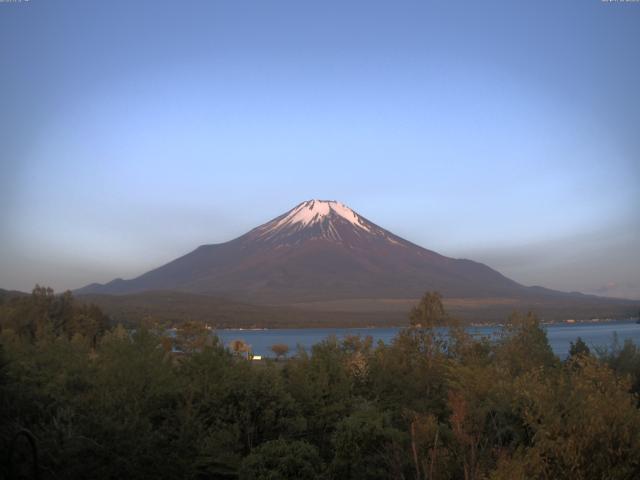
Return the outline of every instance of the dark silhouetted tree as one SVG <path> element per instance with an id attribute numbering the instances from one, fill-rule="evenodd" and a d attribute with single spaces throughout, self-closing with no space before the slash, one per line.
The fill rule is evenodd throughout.
<path id="1" fill-rule="evenodd" d="M 570 341 L 569 355 L 571 358 L 583 355 L 587 356 L 590 355 L 590 350 L 586 343 L 578 336 L 575 343 Z"/>

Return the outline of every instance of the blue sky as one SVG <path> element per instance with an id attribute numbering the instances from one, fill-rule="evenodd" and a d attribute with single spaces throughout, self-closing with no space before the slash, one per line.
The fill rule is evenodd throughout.
<path id="1" fill-rule="evenodd" d="M 390 2 L 210 1 L 32 1 L 0 5 L 0 288 L 30 289 L 37 281 L 61 289 L 137 275 L 203 244 L 227 241 L 311 198 L 338 199 L 374 222 L 414 242 L 443 254 L 483 261 L 523 284 L 640 298 L 640 4 L 581 1 Z"/>

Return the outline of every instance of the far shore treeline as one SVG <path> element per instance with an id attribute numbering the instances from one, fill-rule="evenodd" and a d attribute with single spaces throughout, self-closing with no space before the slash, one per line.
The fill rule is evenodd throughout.
<path id="1" fill-rule="evenodd" d="M 69 292 L 56 296 L 51 289 L 37 286 L 30 295 L 0 296 L 0 478 L 79 479 L 231 479 L 254 480 L 303 479 L 501 480 L 526 479 L 640 479 L 640 349 L 630 342 L 593 352 L 579 338 L 572 344 L 569 357 L 564 362 L 554 355 L 536 314 L 512 313 L 496 340 L 471 337 L 443 308 L 441 295 L 429 291 L 411 311 L 406 326 L 390 344 L 374 343 L 370 337 L 328 338 L 308 351 L 289 354 L 283 346 L 273 345 L 277 359 L 249 362 L 241 349 L 229 350 L 199 322 L 185 322 L 173 338 L 165 335 L 166 326 L 148 319 L 129 329 L 114 324 L 98 306 L 78 302 Z M 434 327 L 447 324 L 450 333 L 445 337 Z"/>

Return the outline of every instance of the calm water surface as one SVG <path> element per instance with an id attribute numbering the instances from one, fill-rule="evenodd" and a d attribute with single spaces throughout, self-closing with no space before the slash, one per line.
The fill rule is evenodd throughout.
<path id="1" fill-rule="evenodd" d="M 251 345 L 254 355 L 274 356 L 271 350 L 271 346 L 278 343 L 288 344 L 291 354 L 295 352 L 299 346 L 309 351 L 313 345 L 334 334 L 339 339 L 349 335 L 371 336 L 375 343 L 379 340 L 389 344 L 401 328 L 393 327 L 391 328 L 333 328 L 299 329 L 241 330 L 217 330 L 217 334 L 226 345 L 232 340 L 240 339 Z M 611 322 L 546 325 L 545 327 L 550 344 L 553 350 L 560 358 L 567 357 L 571 341 L 575 341 L 577 337 L 581 337 L 591 348 L 608 346 L 612 344 L 615 332 L 621 345 L 627 339 L 632 339 L 636 344 L 640 344 L 640 325 L 628 320 Z M 467 330 L 474 335 L 490 336 L 499 331 L 499 327 L 471 327 Z"/>

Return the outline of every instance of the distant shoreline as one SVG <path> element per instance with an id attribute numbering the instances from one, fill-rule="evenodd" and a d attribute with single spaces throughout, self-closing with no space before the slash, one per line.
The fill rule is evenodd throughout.
<path id="1" fill-rule="evenodd" d="M 365 330 L 402 328 L 409 327 L 408 323 L 399 325 L 375 326 L 328 326 L 320 327 L 316 326 L 302 327 L 261 327 L 251 328 L 241 327 L 235 328 L 231 327 L 217 328 L 210 328 L 213 332 L 217 331 L 230 332 L 251 332 L 270 331 L 293 330 Z M 570 321 L 541 321 L 542 325 L 547 326 L 551 325 L 558 326 L 564 325 L 571 326 L 577 326 L 587 324 L 624 323 L 636 323 L 640 318 L 638 317 L 632 317 L 621 319 L 608 318 L 602 319 L 594 319 L 588 320 L 586 319 Z M 505 326 L 507 323 L 495 323 L 472 323 L 463 325 L 463 328 L 497 328 Z M 440 326 L 439 328 L 447 328 L 447 326 Z"/>

